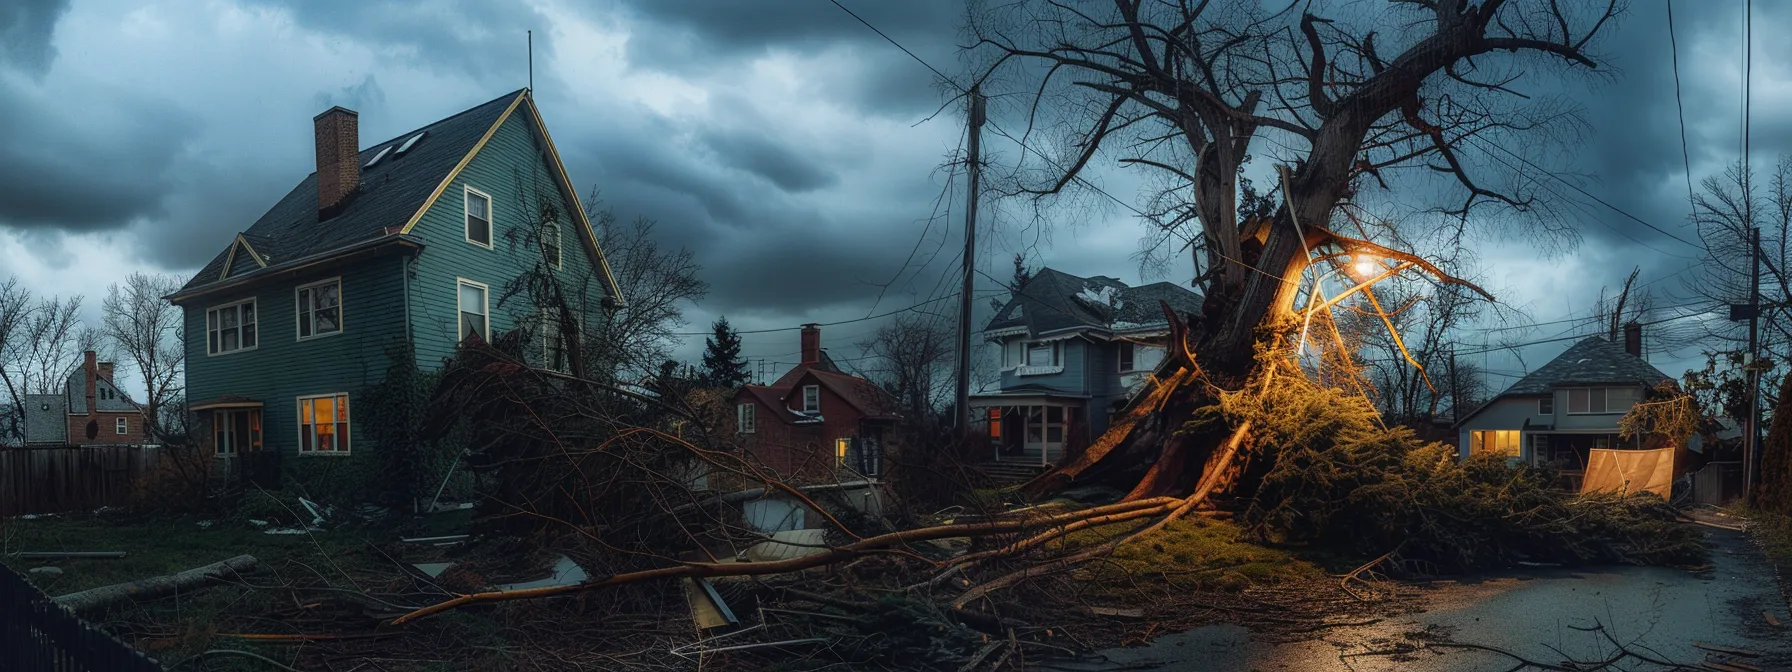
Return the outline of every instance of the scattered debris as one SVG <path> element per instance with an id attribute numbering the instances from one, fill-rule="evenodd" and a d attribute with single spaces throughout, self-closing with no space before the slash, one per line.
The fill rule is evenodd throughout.
<path id="1" fill-rule="evenodd" d="M 1694 641 L 1692 646 L 1709 651 L 1728 654 L 1752 657 L 1758 657 L 1762 655 L 1761 652 Z"/>
<path id="2" fill-rule="evenodd" d="M 545 578 L 534 581 L 496 586 L 493 590 L 502 591 L 510 591 L 575 585 L 584 582 L 589 578 L 585 570 L 574 561 L 562 553 L 558 556 L 551 575 Z"/>
<path id="3" fill-rule="evenodd" d="M 401 541 L 405 543 L 427 543 L 450 542 L 458 542 L 467 540 L 470 535 L 466 534 L 459 534 L 455 535 L 448 535 L 429 537 L 401 538 Z"/>
<path id="4" fill-rule="evenodd" d="M 251 519 L 247 521 L 252 525 L 258 527 L 265 527 L 269 525 L 269 521 L 256 519 Z"/>
<path id="5" fill-rule="evenodd" d="M 326 514 L 330 513 L 331 509 L 327 507 L 322 507 L 303 497 L 299 497 L 298 501 L 302 507 L 306 509 L 313 517 L 310 527 L 316 527 L 321 526 L 326 520 Z"/>
<path id="6" fill-rule="evenodd" d="M 1769 611 L 1763 610 L 1762 615 L 1769 624 L 1774 627 L 1778 627 L 1781 625 L 1779 620 Z"/>
<path id="7" fill-rule="evenodd" d="M 288 527 L 283 527 L 279 528 L 273 528 L 265 530 L 263 534 L 276 535 L 292 535 L 305 534 L 314 531 L 321 531 L 316 529 L 304 529 Z"/>
<path id="8" fill-rule="evenodd" d="M 92 611 L 122 601 L 156 597 L 200 588 L 227 575 L 250 571 L 258 565 L 257 558 L 249 555 L 240 555 L 229 559 L 174 574 L 148 578 L 66 594 L 55 598 L 58 603 L 77 613 Z"/>
<path id="9" fill-rule="evenodd" d="M 21 559 L 120 559 L 126 557 L 126 552 L 122 551 L 42 551 L 38 552 L 21 552 L 16 555 Z"/>
<path id="10" fill-rule="evenodd" d="M 682 580 L 691 609 L 693 620 L 699 630 L 738 624 L 738 619 L 716 589 L 707 579 L 701 578 L 694 579 L 686 578 Z"/>
<path id="11" fill-rule="evenodd" d="M 1139 608 L 1121 608 L 1094 606 L 1091 606 L 1086 609 L 1091 615 L 1131 619 L 1139 619 L 1143 618 L 1143 610 Z"/>
<path id="12" fill-rule="evenodd" d="M 50 578 L 55 578 L 63 575 L 63 570 L 58 567 L 52 566 L 45 566 L 28 569 L 28 573 L 34 575 Z"/>
<path id="13" fill-rule="evenodd" d="M 216 523 L 212 520 L 203 520 L 197 522 L 198 527 L 204 529 L 208 529 Z"/>
<path id="14" fill-rule="evenodd" d="M 748 561 L 760 562 L 791 559 L 819 554 L 828 551 L 824 529 L 805 529 L 775 532 L 768 535 L 769 539 L 746 549 L 741 555 Z"/>
<path id="15" fill-rule="evenodd" d="M 456 564 L 449 562 L 439 562 L 437 563 L 415 563 L 411 565 L 422 573 L 430 578 L 437 578 L 449 568 Z"/>
<path id="16" fill-rule="evenodd" d="M 474 508 L 474 503 L 470 502 L 460 503 L 449 503 L 437 502 L 432 504 L 427 513 L 442 513 L 467 510 Z"/>

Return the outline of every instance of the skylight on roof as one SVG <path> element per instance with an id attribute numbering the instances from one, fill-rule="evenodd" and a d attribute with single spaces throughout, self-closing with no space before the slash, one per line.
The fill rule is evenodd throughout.
<path id="1" fill-rule="evenodd" d="M 426 132 L 421 132 L 412 136 L 403 143 L 397 150 L 397 154 L 401 155 L 408 151 L 419 141 L 426 135 Z"/>
<path id="2" fill-rule="evenodd" d="M 377 153 L 375 157 L 365 164 L 364 168 L 371 168 L 380 161 L 393 149 L 390 145 Z"/>

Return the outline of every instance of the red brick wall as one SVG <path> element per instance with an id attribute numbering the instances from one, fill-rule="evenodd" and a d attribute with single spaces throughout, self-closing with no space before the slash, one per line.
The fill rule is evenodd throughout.
<path id="1" fill-rule="evenodd" d="M 752 434 L 740 435 L 742 443 L 762 464 L 776 472 L 788 482 L 799 483 L 834 482 L 836 466 L 835 439 L 853 437 L 858 431 L 860 417 L 855 408 L 825 387 L 820 386 L 820 405 L 824 423 L 802 425 L 783 423 L 779 418 L 791 415 L 785 409 L 768 407 L 749 392 L 743 391 L 736 396 L 736 403 L 751 403 L 757 407 L 756 431 Z M 791 404 L 801 407 L 801 385 L 791 393 Z"/>
<path id="2" fill-rule="evenodd" d="M 358 159 L 358 114 L 345 108 L 334 107 L 314 117 L 316 161 L 317 165 L 318 207 L 321 212 L 333 212 L 346 196 L 355 191 L 360 175 L 360 163 Z"/>
<path id="3" fill-rule="evenodd" d="M 74 445 L 125 444 L 139 444 L 148 443 L 142 414 L 133 412 L 111 412 L 101 411 L 90 415 L 68 415 L 68 443 Z M 125 418 L 128 433 L 121 435 L 116 433 L 115 423 L 118 418 Z M 93 438 L 88 437 L 88 427 L 90 422 L 95 423 L 95 433 Z"/>

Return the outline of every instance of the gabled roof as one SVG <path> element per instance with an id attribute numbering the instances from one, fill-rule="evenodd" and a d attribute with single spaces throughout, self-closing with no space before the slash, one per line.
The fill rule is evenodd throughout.
<path id="1" fill-rule="evenodd" d="M 27 394 L 24 398 L 24 443 L 66 443 L 68 439 L 67 434 L 67 416 L 68 412 L 63 396 L 58 394 Z"/>
<path id="2" fill-rule="evenodd" d="M 1629 354 L 1622 346 L 1598 337 L 1590 337 L 1577 343 L 1552 360 L 1507 388 L 1500 396 L 1517 395 L 1544 394 L 1557 387 L 1578 384 L 1639 384 L 1652 387 L 1662 381 L 1674 378 L 1657 369 L 1639 357 Z"/>
<path id="3" fill-rule="evenodd" d="M 768 387 L 782 389 L 787 391 L 802 375 L 811 369 L 836 373 L 841 373 L 841 369 L 837 366 L 825 349 L 820 351 L 820 362 L 813 365 L 800 363 L 781 376 Z"/>
<path id="4" fill-rule="evenodd" d="M 567 178 L 527 89 L 522 89 L 360 150 L 357 159 L 362 167 L 358 188 L 334 217 L 318 222 L 317 173 L 309 174 L 201 270 L 174 297 L 182 297 L 226 280 L 224 270 L 245 249 L 252 250 L 259 267 L 246 267 L 240 262 L 232 264 L 229 281 L 276 272 L 290 262 L 315 258 L 384 239 L 393 240 L 408 234 L 420 217 L 507 118 L 518 108 L 526 108 L 546 146 L 553 176 L 570 202 L 578 204 L 576 191 Z M 574 224 L 606 289 L 617 301 L 614 278 L 581 206 L 577 206 Z M 393 149 L 421 133 L 423 137 L 400 156 L 391 151 L 370 168 L 365 165 L 384 150 Z"/>
<path id="5" fill-rule="evenodd" d="M 1673 378 L 1618 345 L 1595 335 L 1581 340 L 1553 359 L 1516 382 L 1462 418 L 1456 425 L 1465 423 L 1499 400 L 1507 397 L 1544 396 L 1558 388 L 1580 385 L 1639 385 L 1650 387 Z"/>
<path id="6" fill-rule="evenodd" d="M 125 391 L 103 377 L 96 376 L 96 405 L 101 412 L 119 412 L 140 411 L 141 407 L 129 398 Z M 85 371 L 78 366 L 65 380 L 66 413 L 83 414 L 88 412 L 85 399 Z M 107 397 L 102 391 L 111 391 L 111 398 Z"/>
<path id="7" fill-rule="evenodd" d="M 847 401 L 865 419 L 897 419 L 901 417 L 894 412 L 895 405 L 885 392 L 872 382 L 859 377 L 816 369 L 811 369 L 796 381 L 792 388 L 786 390 L 783 398 L 787 400 L 797 387 L 808 380 L 813 380 Z"/>
<path id="8" fill-rule="evenodd" d="M 1040 269 L 1002 307 L 986 327 L 985 333 L 1024 329 L 1033 336 L 1069 330 L 1084 329 L 1111 333 L 1163 329 L 1168 327 L 1160 307 L 1160 302 L 1167 302 L 1179 313 L 1197 313 L 1200 309 L 1201 295 L 1173 283 L 1161 282 L 1134 287 L 1107 276 L 1079 277 L 1047 267 Z"/>

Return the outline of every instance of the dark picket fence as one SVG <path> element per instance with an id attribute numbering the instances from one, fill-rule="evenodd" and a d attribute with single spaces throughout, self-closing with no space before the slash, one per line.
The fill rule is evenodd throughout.
<path id="1" fill-rule="evenodd" d="M 159 448 L 121 445 L 82 447 L 59 446 L 45 447 L 0 448 L 0 517 L 28 514 L 88 510 L 106 506 L 123 506 L 129 504 L 135 482 L 155 467 L 159 453 Z"/>
<path id="2" fill-rule="evenodd" d="M 32 586 L 24 577 L 0 565 L 0 672 L 160 672 L 165 669 L 153 659 L 82 620 L 55 603 L 53 599 Z"/>

